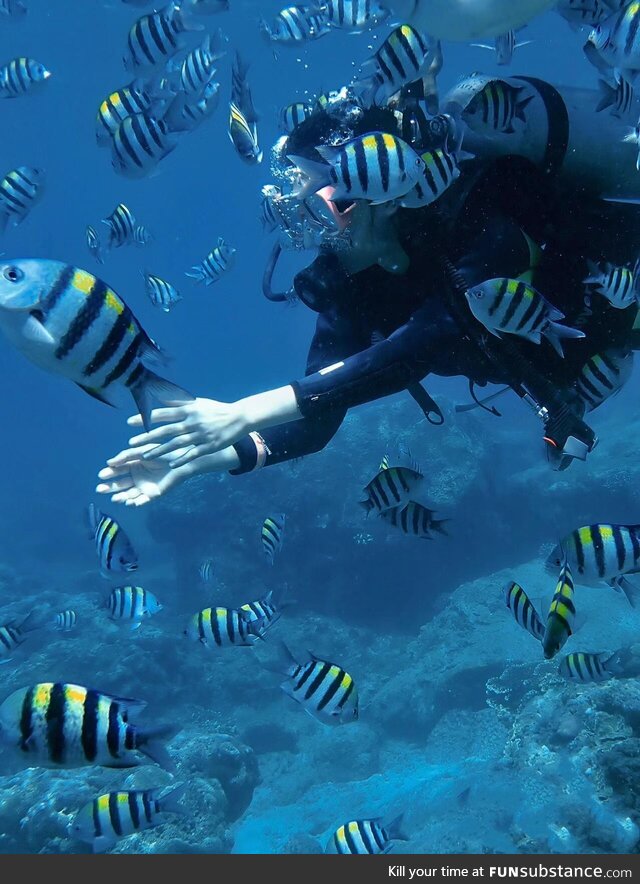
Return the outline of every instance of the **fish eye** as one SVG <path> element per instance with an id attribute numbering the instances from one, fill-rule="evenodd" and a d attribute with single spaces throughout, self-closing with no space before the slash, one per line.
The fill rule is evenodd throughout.
<path id="1" fill-rule="evenodd" d="M 21 280 L 24 276 L 24 272 L 14 266 L 9 266 L 4 269 L 3 274 L 5 279 L 11 282 L 17 282 Z"/>

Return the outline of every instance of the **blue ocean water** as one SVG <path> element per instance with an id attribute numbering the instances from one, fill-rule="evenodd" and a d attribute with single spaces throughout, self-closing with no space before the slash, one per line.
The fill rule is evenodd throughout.
<path id="1" fill-rule="evenodd" d="M 640 838 L 640 804 L 629 785 L 637 771 L 638 684 L 632 678 L 582 686 L 562 679 L 504 607 L 504 584 L 515 579 L 546 609 L 556 582 L 544 572 L 544 560 L 556 541 L 580 524 L 638 522 L 635 382 L 589 417 L 602 442 L 588 460 L 558 474 L 544 460 L 539 420 L 516 396 L 500 399 L 501 420 L 480 412 L 457 414 L 453 405 L 468 401 L 467 379 L 430 377 L 427 386 L 446 414 L 444 428 L 430 427 L 405 392 L 351 411 L 334 441 L 320 454 L 245 477 L 200 476 L 149 507 L 127 510 L 94 495 L 98 469 L 127 443 L 132 402 L 117 411 L 90 399 L 65 379 L 43 372 L 3 341 L 0 352 L 4 402 L 3 487 L 0 509 L 1 622 L 20 621 L 30 612 L 77 611 L 78 627 L 69 633 L 36 630 L 0 669 L 0 702 L 19 688 L 48 681 L 78 684 L 149 703 L 140 722 L 172 726 L 167 746 L 177 768 L 172 775 L 151 763 L 125 770 L 97 766 L 48 770 L 7 751 L 0 760 L 0 852 L 82 852 L 90 849 L 66 830 L 76 811 L 103 792 L 187 783 L 181 813 L 153 831 L 118 842 L 116 852 L 320 853 L 336 828 L 348 820 L 392 819 L 402 813 L 407 842 L 393 842 L 398 853 L 634 852 Z M 269 304 L 261 295 L 262 271 L 274 241 L 263 233 L 259 217 L 261 188 L 272 181 L 270 156 L 281 106 L 344 85 L 390 31 L 390 27 L 357 35 L 335 32 L 314 43 L 272 51 L 260 34 L 257 20 L 277 14 L 280 2 L 232 0 L 230 12 L 201 19 L 228 36 L 228 54 L 219 64 L 222 106 L 198 131 L 185 136 L 154 176 L 132 181 L 113 172 L 108 151 L 95 144 L 95 113 L 103 96 L 132 79 L 121 64 L 129 26 L 145 11 L 115 0 L 29 0 L 26 18 L 0 22 L 0 62 L 28 54 L 52 70 L 50 81 L 32 95 L 5 101 L 0 175 L 22 164 L 46 170 L 45 196 L 25 221 L 2 236 L 3 261 L 25 257 L 59 260 L 99 275 L 119 294 L 172 359 L 166 375 L 195 394 L 227 402 L 301 378 L 316 317 L 301 304 Z M 425 472 L 428 499 L 449 532 L 428 542 L 403 536 L 357 506 L 384 453 L 394 454 L 400 443 Z M 109 620 L 102 601 L 116 580 L 102 578 L 82 514 L 91 500 L 117 519 L 134 543 L 142 564 L 134 580 L 159 597 L 164 609 L 134 630 Z M 301 662 L 307 650 L 348 670 L 359 687 L 361 715 L 349 726 L 329 727 L 310 717 L 279 689 L 282 677 L 261 667 L 281 639 Z M 580 50 L 589 31 L 574 31 L 552 10 L 529 23 L 510 70 L 557 84 L 596 89 L 597 75 Z M 282 616 L 254 648 L 207 648 L 182 637 L 190 617 L 208 605 L 238 607 L 272 593 L 283 602 Z M 634 645 L 638 616 L 622 596 L 602 587 L 580 589 L 585 623 L 564 650 L 606 651 Z M 233 48 L 247 59 L 265 161 L 253 168 L 240 162 L 226 132 Z M 86 251 L 85 226 L 96 226 L 122 201 L 154 234 L 149 246 L 112 250 L 101 268 Z M 505 76 L 489 51 L 447 41 L 440 94 L 473 71 Z M 209 252 L 221 236 L 237 249 L 236 266 L 211 288 L 197 287 L 183 274 Z M 146 269 L 176 284 L 185 299 L 166 315 L 149 303 L 140 272 Z M 272 566 L 265 558 L 259 536 L 265 516 L 286 513 L 285 541 Z M 315 257 L 312 252 L 285 256 L 284 283 Z M 213 579 L 203 584 L 198 568 L 211 558 Z"/>

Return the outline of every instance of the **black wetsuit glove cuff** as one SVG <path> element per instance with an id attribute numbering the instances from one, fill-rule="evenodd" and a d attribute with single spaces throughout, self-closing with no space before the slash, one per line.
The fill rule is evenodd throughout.
<path id="1" fill-rule="evenodd" d="M 233 446 L 237 454 L 241 464 L 238 468 L 229 471 L 230 475 L 239 475 L 253 471 L 257 467 L 258 455 L 256 444 L 250 436 L 246 436 L 237 441 Z"/>

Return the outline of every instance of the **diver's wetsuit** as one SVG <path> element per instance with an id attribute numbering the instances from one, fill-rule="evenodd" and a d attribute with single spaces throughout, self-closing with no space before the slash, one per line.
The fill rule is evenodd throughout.
<path id="1" fill-rule="evenodd" d="M 430 373 L 442 376 L 465 376 L 480 386 L 489 383 L 510 384 L 519 379 L 513 356 L 514 345 L 554 387 L 570 388 L 586 361 L 597 352 L 627 345 L 637 309 L 615 310 L 601 297 L 594 298 L 591 312 L 585 310 L 583 281 L 586 275 L 586 257 L 627 263 L 635 258 L 630 242 L 639 242 L 637 212 L 633 212 L 633 223 L 621 229 L 621 210 L 602 203 L 585 205 L 577 196 L 558 193 L 528 165 L 500 161 L 482 175 L 455 212 L 455 236 L 446 237 L 446 251 L 469 287 L 495 277 L 518 277 L 531 267 L 531 249 L 523 230 L 538 243 L 547 243 L 532 281 L 552 303 L 566 314 L 565 324 L 584 329 L 587 339 L 565 343 L 566 358 L 562 361 L 545 340 L 539 345 L 509 335 L 511 357 L 497 361 L 489 361 L 468 325 L 482 333 L 460 295 L 454 310 L 446 295 L 452 288 L 442 263 L 443 237 L 435 232 L 444 225 L 439 210 L 404 210 L 397 215 L 402 245 L 412 261 L 406 275 L 392 275 L 376 265 L 349 278 L 334 254 L 323 254 L 295 279 L 295 288 L 301 300 L 320 314 L 309 354 L 305 378 L 292 383 L 303 419 L 260 432 L 266 451 L 265 466 L 321 451 L 337 431 L 349 408 L 404 390 Z M 255 439 L 247 436 L 234 445 L 242 463 L 236 474 L 255 469 L 258 459 Z M 506 347 L 487 332 L 484 336 L 496 354 Z M 604 241 L 607 226 L 616 240 Z M 372 334 L 386 338 L 371 346 Z"/>

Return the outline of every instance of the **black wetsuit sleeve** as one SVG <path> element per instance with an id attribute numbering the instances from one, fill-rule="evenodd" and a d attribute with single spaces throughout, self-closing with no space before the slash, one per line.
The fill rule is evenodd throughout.
<path id="1" fill-rule="evenodd" d="M 487 365 L 480 350 L 465 334 L 442 297 L 435 295 L 426 299 L 421 307 L 401 326 L 386 339 L 372 346 L 352 324 L 347 333 L 341 327 L 345 322 L 331 313 L 321 315 L 310 353 L 305 378 L 292 382 L 302 420 L 268 430 L 260 434 L 268 450 L 265 465 L 292 459 L 321 450 L 336 433 L 348 409 L 375 400 L 400 392 L 423 379 L 429 372 L 444 376 L 466 376 L 481 384 L 488 382 L 503 383 L 505 379 L 496 376 L 494 367 Z M 504 218 L 493 218 L 473 242 L 458 265 L 469 286 L 497 275 L 516 275 L 528 267 L 528 249 L 520 228 Z M 258 457 L 255 442 L 248 436 L 234 445 L 242 464 L 235 474 L 255 469 Z M 435 281 L 427 279 L 422 284 L 433 289 Z M 463 302 L 458 309 L 468 312 L 468 306 Z M 436 281 L 434 287 L 445 285 L 444 281 Z"/>
<path id="2" fill-rule="evenodd" d="M 489 382 L 502 383 L 505 379 L 497 376 L 495 367 L 487 364 L 483 354 L 465 333 L 464 325 L 458 322 L 439 289 L 447 285 L 446 279 L 440 279 L 434 272 L 431 279 L 424 280 L 424 285 L 436 290 L 406 322 L 385 340 L 370 347 L 333 367 L 331 371 L 318 372 L 292 384 L 300 410 L 306 418 L 318 414 L 329 408 L 346 409 L 399 392 L 418 382 L 430 373 L 446 376 L 465 376 L 480 384 Z M 465 250 L 458 266 L 468 286 L 499 276 L 517 276 L 529 267 L 529 248 L 521 230 L 512 220 L 496 215 L 490 219 Z M 458 317 L 462 312 L 471 323 L 475 323 L 463 298 L 463 303 L 457 304 Z"/>
<path id="3" fill-rule="evenodd" d="M 259 435 L 266 448 L 265 466 L 292 460 L 322 450 L 337 432 L 345 416 L 346 409 L 337 404 L 302 419 L 261 431 Z M 333 310 L 318 316 L 316 330 L 308 355 L 306 372 L 309 377 L 320 372 L 326 367 L 350 356 L 364 346 L 360 332 L 351 324 L 338 317 Z M 240 460 L 240 467 L 232 472 L 233 476 L 255 470 L 258 458 L 257 444 L 250 435 L 239 440 L 234 446 Z"/>

